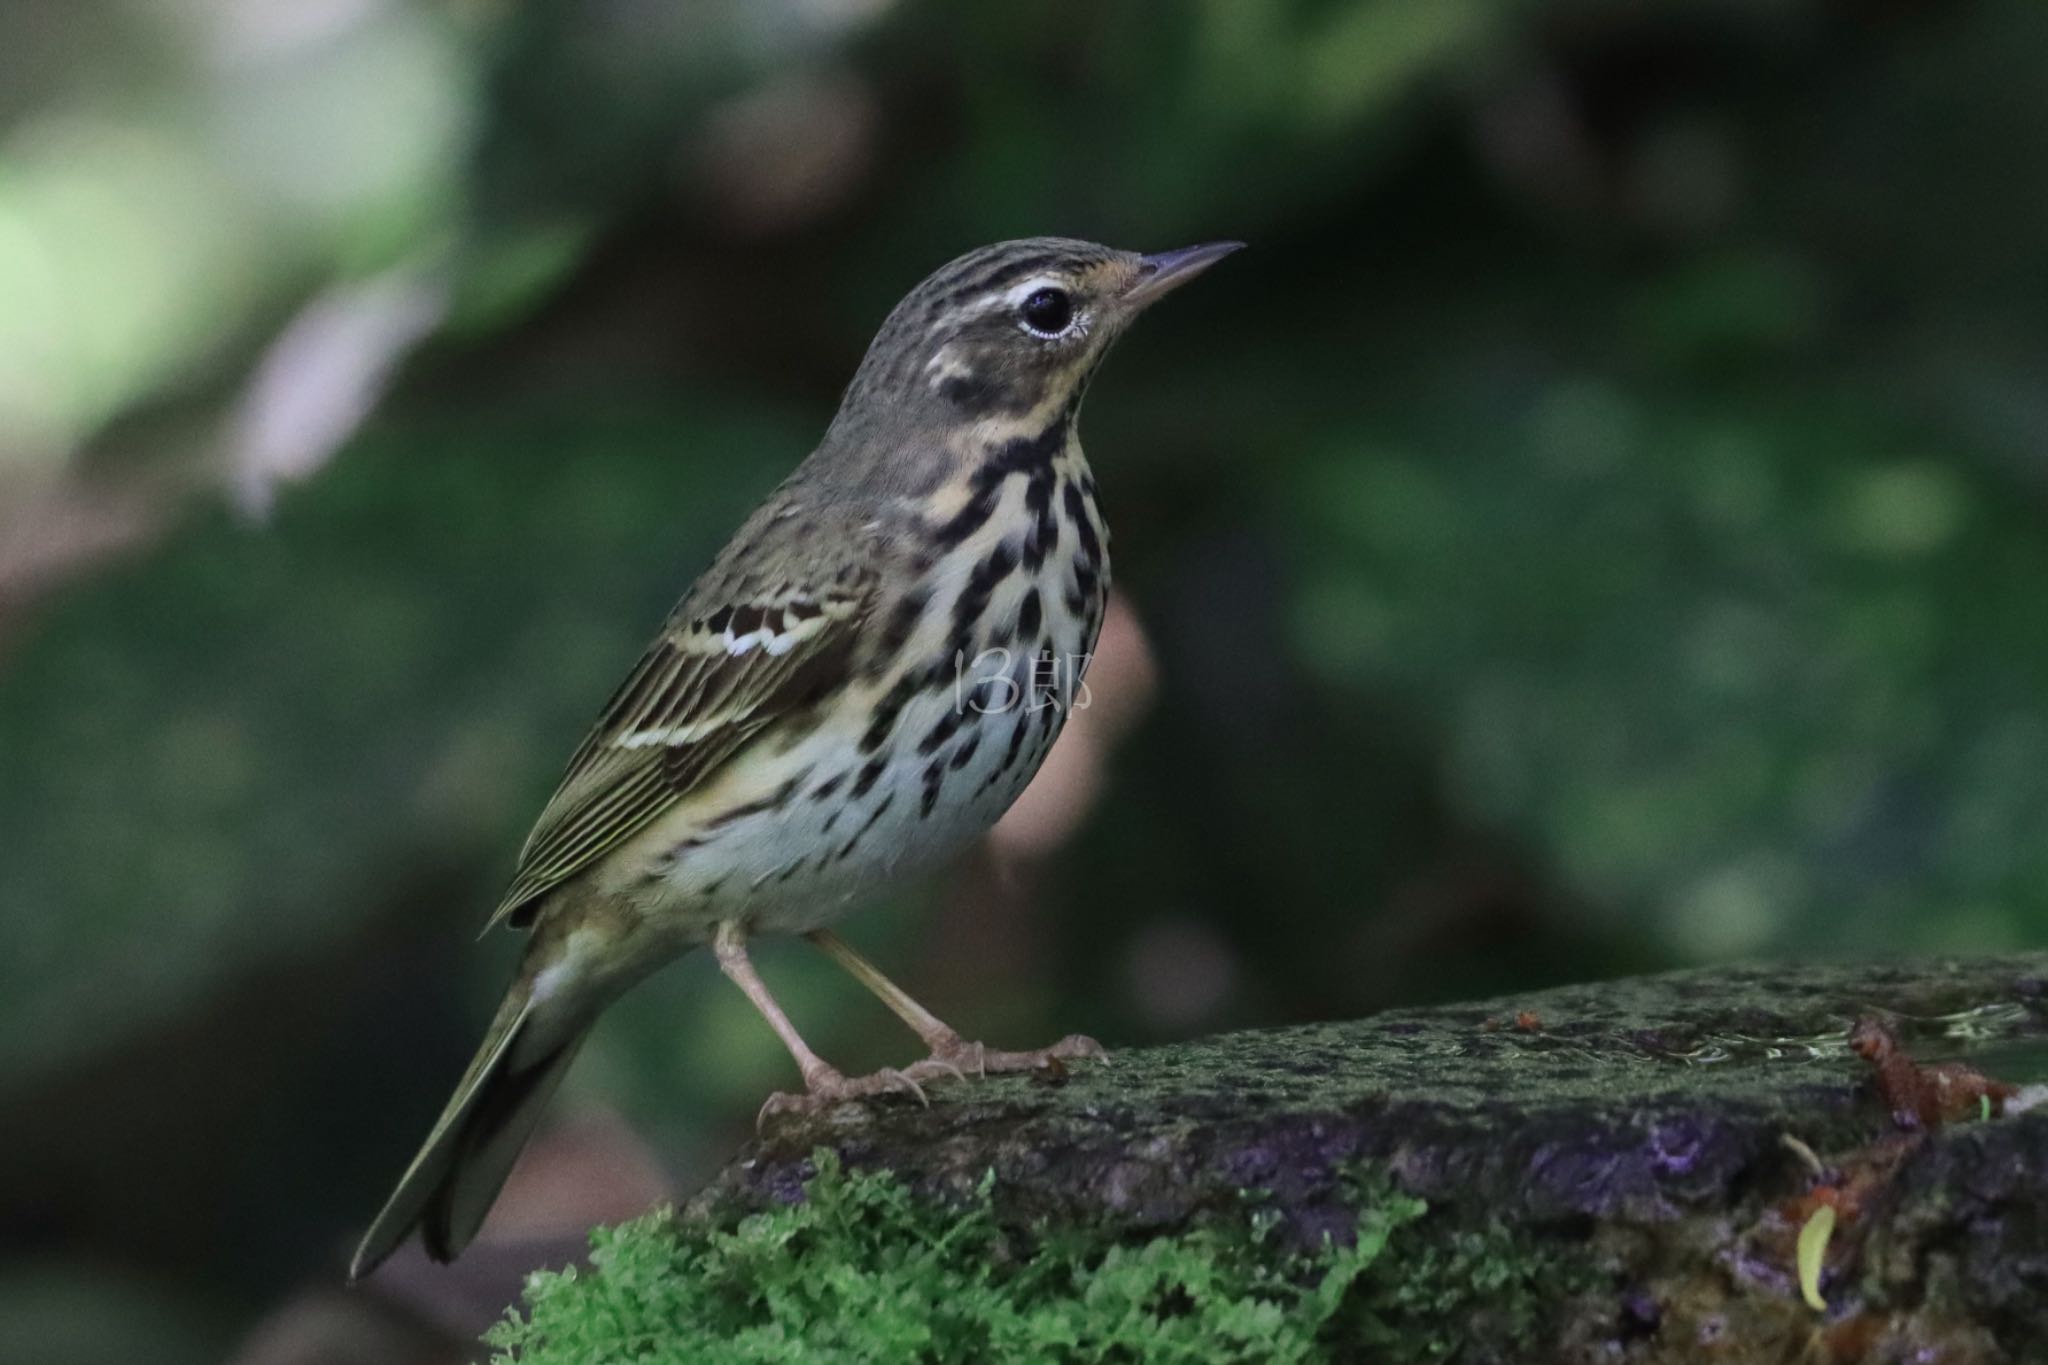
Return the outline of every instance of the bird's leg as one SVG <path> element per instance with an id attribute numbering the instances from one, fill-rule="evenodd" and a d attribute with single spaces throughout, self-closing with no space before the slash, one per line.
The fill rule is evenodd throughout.
<path id="1" fill-rule="evenodd" d="M 808 1089 L 816 1089 L 843 1080 L 843 1076 L 809 1047 L 753 967 L 746 951 L 743 933 L 735 922 L 719 924 L 714 937 L 714 952 L 723 974 L 738 986 L 779 1037 L 797 1064 Z"/>
<path id="2" fill-rule="evenodd" d="M 919 1082 L 903 1071 L 888 1068 L 865 1077 L 849 1078 L 818 1056 L 805 1042 L 751 964 L 745 948 L 744 932 L 738 922 L 726 921 L 717 926 L 713 940 L 714 953 L 724 975 L 739 987 L 789 1050 L 803 1077 L 807 1093 L 798 1095 L 777 1092 L 769 1097 L 757 1116 L 757 1129 L 773 1114 L 812 1112 L 841 1100 L 904 1091 L 927 1103 Z"/>
<path id="3" fill-rule="evenodd" d="M 923 1040 L 931 1055 L 906 1069 L 905 1075 L 919 1082 L 949 1075 L 964 1079 L 966 1075 L 1036 1070 L 1056 1061 L 1106 1057 L 1106 1052 L 1093 1038 L 1073 1034 L 1047 1047 L 1025 1051 L 1000 1051 L 963 1039 L 959 1033 L 922 1006 L 837 935 L 829 930 L 818 930 L 805 935 L 875 995 Z"/>

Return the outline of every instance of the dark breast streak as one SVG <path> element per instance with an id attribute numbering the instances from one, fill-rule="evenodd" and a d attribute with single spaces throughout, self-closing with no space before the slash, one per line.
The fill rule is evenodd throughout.
<path id="1" fill-rule="evenodd" d="M 1062 413 L 1040 433 L 1011 438 L 987 453 L 969 474 L 965 500 L 954 514 L 922 527 L 934 576 L 906 595 L 870 666 L 876 674 L 897 674 L 858 743 L 865 763 L 852 785 L 856 795 L 896 764 L 905 770 L 887 781 L 910 786 L 920 818 L 929 818 L 945 803 L 966 803 L 1002 787 L 1013 795 L 1034 772 L 1064 720 L 1101 627 L 1108 570 L 1102 525 L 1093 497 L 1094 482 L 1072 432 L 1070 411 Z M 918 696 L 958 701 L 921 733 L 899 733 L 899 717 Z M 962 566 L 961 548 L 986 532 L 999 512 L 1009 522 L 974 561 Z M 935 657 L 905 658 L 910 641 L 938 640 Z M 1000 686 L 983 677 L 1004 657 L 1009 666 Z"/>
<path id="2" fill-rule="evenodd" d="M 1094 482 L 1072 433 L 1071 407 L 1040 432 L 1005 439 L 975 460 L 955 512 L 913 523 L 901 532 L 919 576 L 870 621 L 857 671 L 875 690 L 846 751 L 815 763 L 783 797 L 811 813 L 828 845 L 808 854 L 802 871 L 783 870 L 779 881 L 790 884 L 855 863 L 897 860 L 906 816 L 930 831 L 936 847 L 952 845 L 992 823 L 1034 774 L 1065 720 L 1101 626 L 1107 586 L 1106 534 L 1094 502 Z"/>
<path id="3" fill-rule="evenodd" d="M 1013 662 L 1004 695 L 1012 708 L 973 715 L 976 724 L 958 747 L 979 749 L 986 737 L 992 755 L 1000 755 L 965 800 L 1001 788 L 1014 797 L 1039 766 L 1076 699 L 1081 678 L 1100 633 L 1108 582 L 1105 537 L 1084 459 L 1077 446 L 1063 441 L 1057 456 L 1004 471 L 997 496 L 1011 479 L 1026 478 L 1021 525 L 969 574 L 955 601 L 953 641 L 961 657 L 974 658 L 989 650 L 1007 650 Z M 929 812 L 942 797 L 948 772 L 963 765 L 941 752 L 924 773 L 923 809 Z M 994 614 L 984 609 L 992 599 L 1005 607 Z M 1021 590 L 1009 585 L 1021 576 Z"/>

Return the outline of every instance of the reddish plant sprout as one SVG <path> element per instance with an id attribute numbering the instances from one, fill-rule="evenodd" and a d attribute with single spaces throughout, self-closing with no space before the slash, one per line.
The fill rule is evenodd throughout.
<path id="1" fill-rule="evenodd" d="M 1923 1067 L 1910 1058 L 1890 1024 L 1873 1014 L 1857 1020 L 1848 1037 L 1850 1049 L 1872 1065 L 1879 1093 L 1899 1128 L 1929 1130 L 1946 1123 L 1968 1120 L 1988 1110 L 1993 1115 L 2002 1114 L 2007 1100 L 2017 1093 L 2017 1086 L 1991 1079 L 1975 1068 L 1956 1061 Z"/>

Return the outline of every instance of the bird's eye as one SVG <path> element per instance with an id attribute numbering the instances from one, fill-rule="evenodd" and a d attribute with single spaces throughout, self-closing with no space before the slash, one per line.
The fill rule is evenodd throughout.
<path id="1" fill-rule="evenodd" d="M 1073 319 L 1073 304 L 1070 295 L 1062 289 L 1048 287 L 1036 290 L 1024 299 L 1020 311 L 1022 321 L 1028 330 L 1042 337 L 1055 337 L 1066 331 Z"/>

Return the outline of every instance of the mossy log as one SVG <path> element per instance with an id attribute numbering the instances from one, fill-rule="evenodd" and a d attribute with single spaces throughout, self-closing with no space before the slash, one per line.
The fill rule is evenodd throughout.
<path id="1" fill-rule="evenodd" d="M 620 1331 L 665 1273 L 705 1281 L 673 1287 L 704 1335 L 676 1345 L 675 1359 L 770 1359 L 764 1340 L 834 1342 L 818 1358 L 862 1355 L 869 1330 L 925 1359 L 966 1359 L 1021 1338 L 1046 1344 L 1042 1359 L 1143 1358 L 1156 1337 L 1160 1359 L 1989 1361 L 2048 1359 L 2048 1112 L 2028 1106 L 2048 1072 L 2048 955 L 1894 966 L 1721 968 L 1576 987 L 1465 1006 L 1394 1011 L 1364 1021 L 1233 1034 L 1183 1045 L 1131 1050 L 1069 1072 L 935 1087 L 928 1108 L 908 1100 L 852 1105 L 770 1128 L 683 1211 L 601 1236 L 595 1273 L 536 1284 L 530 1316 L 500 1339 L 518 1358 L 545 1361 L 573 1338 L 592 1348 L 579 1312 Z M 1960 1060 L 2023 1089 L 1974 1101 L 1953 1122 L 1916 1123 L 1847 1043 L 1855 1020 L 1882 1017 L 1916 1062 Z M 791 1291 L 734 1268 L 766 1239 L 787 1250 Z M 1795 1251 L 1802 1225 L 1825 1204 L 1835 1227 L 1802 1285 Z M 970 1222 L 957 1262 L 896 1258 L 891 1240 L 939 1247 Z M 1129 1268 L 1146 1257 L 1152 1278 L 1091 1300 L 1090 1277 Z M 1191 1320 L 1215 1335 L 1212 1354 L 1179 1354 Z M 826 1291 L 837 1260 L 862 1280 L 859 1292 Z M 1206 1317 L 1202 1294 L 1231 1295 L 1229 1316 Z"/>

